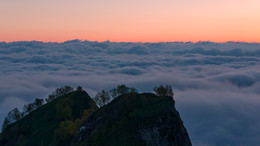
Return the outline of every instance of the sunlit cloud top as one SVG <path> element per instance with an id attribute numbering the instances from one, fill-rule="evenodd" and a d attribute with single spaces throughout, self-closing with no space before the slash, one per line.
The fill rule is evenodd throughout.
<path id="1" fill-rule="evenodd" d="M 218 42 L 235 41 L 260 42 L 260 0 L 249 0 L 245 1 L 239 0 L 199 0 L 195 1 L 191 0 L 126 0 L 122 1 L 118 0 L 97 0 L 93 1 L 87 0 L 47 0 L 43 1 L 37 0 L 0 0 L 0 17 L 1 21 L 0 26 L 0 41 L 38 40 L 41 41 L 57 41 L 59 42 L 67 40 L 76 39 L 96 41 L 107 41 L 105 40 L 116 41 L 150 42 L 171 41 L 211 41 Z"/>

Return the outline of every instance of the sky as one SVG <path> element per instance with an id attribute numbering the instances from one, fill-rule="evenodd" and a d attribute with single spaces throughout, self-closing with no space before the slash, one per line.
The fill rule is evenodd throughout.
<path id="1" fill-rule="evenodd" d="M 225 145 L 236 146 L 258 146 L 260 142 L 260 118 L 259 114 L 260 108 L 260 43 L 243 43 L 239 42 L 219 43 L 206 42 L 190 43 L 177 42 L 167 43 L 133 43 L 95 42 L 74 40 L 61 43 L 23 42 L 0 43 L 0 124 L 9 111 L 16 107 L 21 110 L 24 105 L 34 101 L 37 98 L 46 98 L 57 88 L 69 85 L 74 87 L 81 86 L 85 89 L 92 98 L 97 92 L 114 88 L 118 85 L 125 84 L 130 87 L 135 87 L 140 92 L 152 92 L 155 86 L 170 84 L 173 88 L 176 108 L 178 110 L 191 139 L 193 145 L 198 146 L 221 146 Z"/>
<path id="2" fill-rule="evenodd" d="M 119 42 L 154 42 L 191 41 L 193 42 L 202 41 L 225 42 L 230 41 L 253 42 L 260 42 L 260 0 L 195 0 L 123 0 L 54 0 L 0 0 L 0 33 L 0 41 L 12 42 L 13 41 L 27 41 L 34 40 L 48 42 L 61 42 L 74 39 L 97 41 L 105 41 L 107 40 Z"/>

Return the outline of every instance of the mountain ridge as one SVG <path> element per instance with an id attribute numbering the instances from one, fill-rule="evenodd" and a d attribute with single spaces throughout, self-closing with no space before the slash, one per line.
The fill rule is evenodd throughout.
<path id="1" fill-rule="evenodd" d="M 106 105 L 98 109 L 93 99 L 92 100 L 85 91 L 75 91 L 60 97 L 59 97 L 26 115 L 24 118 L 14 123 L 7 126 L 0 135 L 0 145 L 6 146 L 13 145 L 83 145 L 166 145 L 179 145 L 190 146 L 191 142 L 187 132 L 184 126 L 179 114 L 175 108 L 175 102 L 171 96 L 158 96 L 152 93 L 138 93 L 132 92 L 120 95 Z"/>
<path id="2" fill-rule="evenodd" d="M 82 116 L 82 110 L 90 108 L 90 102 L 93 101 L 88 94 L 84 91 L 74 91 L 63 96 L 59 97 L 26 115 L 25 117 L 12 124 L 8 125 L 6 129 L 4 129 L 0 135 L 0 145 L 33 145 L 37 144 L 50 145 L 55 143 L 55 131 L 59 126 L 61 122 L 66 121 L 62 118 L 67 118 L 74 121 Z M 72 103 L 69 108 L 66 107 L 60 111 L 62 114 L 58 112 L 60 110 L 57 105 L 61 104 L 64 101 L 68 102 L 64 104 Z M 62 110 L 66 111 L 66 109 L 69 109 L 71 115 L 62 113 Z"/>
<path id="3" fill-rule="evenodd" d="M 134 93 L 129 93 L 120 96 L 113 100 L 112 102 L 97 110 L 81 125 L 81 129 L 74 138 L 71 145 L 118 145 L 116 144 L 125 145 L 180 145 L 187 146 L 191 145 L 190 139 L 181 119 L 179 114 L 174 106 L 175 102 L 172 97 L 168 96 L 157 96 L 151 93 L 144 93 L 140 94 Z"/>

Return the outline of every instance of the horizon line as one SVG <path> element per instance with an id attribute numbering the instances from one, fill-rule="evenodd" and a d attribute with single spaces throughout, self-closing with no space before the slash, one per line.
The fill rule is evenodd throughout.
<path id="1" fill-rule="evenodd" d="M 233 41 L 235 40 L 219 42 L 215 41 L 184 41 L 142 41 L 111 41 L 109 40 L 103 41 L 82 39 L 67 39 L 69 40 L 61 41 L 50 41 L 34 40 L 25 40 L 9 41 L 0 41 L 0 43 L 7 43 L 24 42 L 34 42 L 51 43 L 64 43 L 72 41 L 89 42 L 94 42 L 103 43 L 107 42 L 112 43 L 207 43 L 220 43 L 218 44 L 225 43 L 244 43 L 255 44 L 259 44 L 260 42 L 255 42 L 239 41 Z"/>

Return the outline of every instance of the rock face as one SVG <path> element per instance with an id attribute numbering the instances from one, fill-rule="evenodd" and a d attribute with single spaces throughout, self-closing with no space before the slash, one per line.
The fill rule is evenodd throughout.
<path id="1" fill-rule="evenodd" d="M 121 96 L 117 98 L 107 105 L 99 109 L 90 116 L 82 125 L 80 129 L 72 141 L 71 145 L 143 145 L 178 146 L 188 146 L 192 145 L 190 139 L 181 119 L 178 112 L 176 110 L 174 105 L 175 103 L 172 97 L 160 97 L 153 94 L 148 93 L 142 94 L 133 93 L 129 93 Z"/>
<path id="2" fill-rule="evenodd" d="M 177 111 L 172 107 L 172 109 L 170 109 L 157 118 L 159 119 L 151 125 L 139 130 L 139 134 L 140 134 L 142 139 L 145 141 L 146 145 L 152 145 L 171 146 L 180 146 L 178 145 L 186 146 L 190 146 L 191 144 L 188 134 L 182 122 L 178 113 L 176 113 L 172 111 Z"/>

